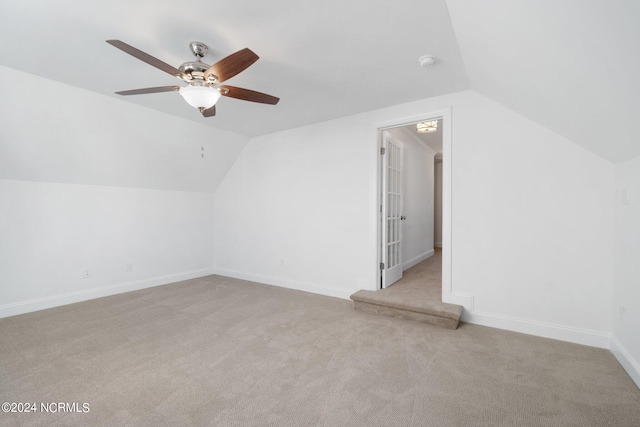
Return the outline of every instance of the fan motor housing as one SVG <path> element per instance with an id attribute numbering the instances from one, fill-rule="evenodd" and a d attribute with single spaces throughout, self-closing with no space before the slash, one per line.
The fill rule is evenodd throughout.
<path id="1" fill-rule="evenodd" d="M 191 62 L 186 62 L 181 65 L 180 64 L 179 70 L 187 74 L 191 74 L 194 71 L 203 73 L 211 66 L 199 61 L 189 61 Z"/>
<path id="2" fill-rule="evenodd" d="M 188 44 L 193 55 L 197 57 L 196 61 L 189 61 L 180 65 L 179 70 L 190 77 L 190 80 L 196 79 L 197 80 L 204 80 L 204 72 L 211 66 L 200 61 L 208 52 L 208 47 L 202 42 L 193 41 Z M 208 80 L 213 81 L 217 80 L 216 76 L 210 74 Z"/>

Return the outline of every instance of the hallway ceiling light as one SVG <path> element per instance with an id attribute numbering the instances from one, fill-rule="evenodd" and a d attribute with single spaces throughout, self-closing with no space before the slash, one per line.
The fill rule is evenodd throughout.
<path id="1" fill-rule="evenodd" d="M 435 121 L 428 121 L 417 123 L 416 128 L 418 133 L 429 133 L 437 131 L 437 124 L 438 124 L 437 120 L 433 120 Z"/>

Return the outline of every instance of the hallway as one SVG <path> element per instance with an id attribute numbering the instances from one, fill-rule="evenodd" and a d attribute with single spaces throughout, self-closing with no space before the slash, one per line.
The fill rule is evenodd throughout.
<path id="1" fill-rule="evenodd" d="M 435 254 L 429 258 L 403 272 L 403 278 L 386 289 L 381 291 L 395 296 L 393 297 L 407 299 L 412 298 L 437 303 L 442 303 L 442 248 L 435 248 Z"/>

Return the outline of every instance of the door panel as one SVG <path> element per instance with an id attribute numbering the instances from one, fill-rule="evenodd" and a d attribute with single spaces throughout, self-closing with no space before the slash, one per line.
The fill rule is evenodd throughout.
<path id="1" fill-rule="evenodd" d="M 383 132 L 383 153 L 382 214 L 382 261 L 384 265 L 382 272 L 382 287 L 385 288 L 402 278 L 403 253 L 402 248 L 402 227 L 401 223 L 403 203 L 402 194 L 403 177 L 402 172 L 403 148 L 401 142 L 393 139 L 387 132 Z"/>

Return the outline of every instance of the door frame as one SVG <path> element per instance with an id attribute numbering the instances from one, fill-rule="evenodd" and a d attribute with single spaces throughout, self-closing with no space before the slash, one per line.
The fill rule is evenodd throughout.
<path id="1" fill-rule="evenodd" d="M 373 167 L 372 190 L 375 193 L 372 198 L 376 203 L 371 210 L 373 216 L 371 223 L 374 230 L 372 235 L 376 235 L 375 250 L 375 281 L 374 290 L 380 290 L 381 276 L 380 264 L 382 260 L 382 236 L 380 225 L 383 218 L 380 209 L 382 201 L 382 164 L 383 157 L 380 152 L 383 143 L 382 138 L 382 131 L 392 128 L 414 124 L 423 121 L 442 119 L 443 156 L 442 221 L 442 298 L 443 302 L 451 302 L 452 296 L 452 163 L 452 108 L 450 106 L 445 108 L 407 116 L 401 116 L 374 124 L 376 145 L 372 144 L 375 148 L 375 167 Z"/>

